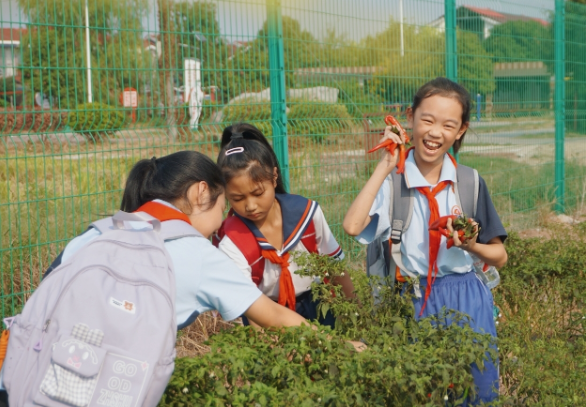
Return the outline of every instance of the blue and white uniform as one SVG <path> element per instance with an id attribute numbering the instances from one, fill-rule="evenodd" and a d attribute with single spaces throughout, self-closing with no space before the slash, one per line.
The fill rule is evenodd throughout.
<path id="1" fill-rule="evenodd" d="M 176 284 L 176 317 L 179 330 L 191 324 L 199 314 L 211 310 L 218 310 L 225 320 L 232 320 L 242 315 L 263 293 L 248 279 L 242 273 L 234 263 L 228 257 L 213 246 L 209 240 L 203 237 L 190 237 L 165 241 L 165 246 L 173 262 Z M 83 234 L 75 238 L 68 244 L 60 257 L 59 263 L 64 262 L 80 249 L 99 236 L 100 232 L 94 228 L 90 228 Z M 141 222 L 128 222 L 135 230 L 151 226 L 147 223 Z M 161 200 L 154 201 L 177 209 L 171 204 Z M 51 269 L 58 265 L 53 263 Z"/>
<path id="2" fill-rule="evenodd" d="M 473 260 L 467 252 L 458 248 L 446 249 L 446 238 L 442 236 L 437 259 L 438 274 L 425 308 L 422 317 L 438 314 L 444 307 L 466 313 L 472 317 L 471 326 L 476 332 L 488 333 L 496 337 L 496 329 L 493 317 L 493 298 L 489 289 L 478 279 L 473 271 Z M 401 249 L 401 259 L 408 270 L 421 276 L 420 281 L 422 298 L 414 298 L 415 314 L 418 319 L 424 301 L 429 262 L 429 235 L 428 230 L 430 211 L 427 198 L 415 189 L 413 213 L 409 228 L 402 234 Z M 480 230 L 477 242 L 485 244 L 497 236 L 504 242 L 507 234 L 494 207 L 484 180 L 480 177 L 476 216 L 474 220 L 479 223 Z M 378 237 L 389 238 L 391 232 L 389 215 L 390 197 L 390 184 L 387 179 L 380 188 L 370 211 L 371 221 L 356 239 L 366 245 Z M 478 389 L 480 401 L 488 402 L 498 397 L 498 367 L 488 362 L 484 364 L 486 369 L 482 374 L 474 364 L 472 371 Z M 412 150 L 407 157 L 404 174 L 407 187 L 411 189 L 422 187 L 434 188 L 417 169 Z M 462 210 L 457 204 L 453 187 L 447 187 L 436 195 L 440 216 L 461 214 Z M 456 182 L 456 169 L 449 156 L 445 155 L 439 180 Z M 497 390 L 495 394 L 493 387 Z"/>
<path id="3" fill-rule="evenodd" d="M 307 227 L 307 223 L 313 221 L 315 229 L 318 253 L 337 259 L 344 259 L 344 253 L 332 233 L 329 227 L 322 210 L 318 203 L 298 195 L 290 194 L 276 194 L 276 198 L 279 202 L 282 211 L 283 227 L 283 248 L 273 248 L 251 220 L 240 217 L 255 236 L 262 249 L 270 249 L 275 250 L 279 256 L 285 252 L 293 252 L 308 253 L 301 239 Z M 267 260 L 264 267 L 263 279 L 259 286 L 260 290 L 270 298 L 276 301 L 279 295 L 279 280 L 282 267 Z M 252 270 L 245 256 L 236 245 L 228 236 L 224 236 L 219 245 L 219 249 L 232 259 L 247 278 L 251 279 Z M 310 290 L 312 281 L 320 282 L 319 278 L 303 277 L 295 273 L 300 267 L 292 260 L 289 267 L 295 290 L 296 297 Z"/>

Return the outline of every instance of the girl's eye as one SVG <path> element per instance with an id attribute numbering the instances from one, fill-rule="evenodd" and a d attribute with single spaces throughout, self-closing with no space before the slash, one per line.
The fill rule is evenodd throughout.
<path id="1" fill-rule="evenodd" d="M 255 193 L 254 192 L 254 196 L 261 196 L 263 195 L 265 191 L 263 189 L 263 191 Z"/>
<path id="2" fill-rule="evenodd" d="M 241 200 L 244 198 L 232 198 L 232 201 L 237 202 L 243 201 Z"/>

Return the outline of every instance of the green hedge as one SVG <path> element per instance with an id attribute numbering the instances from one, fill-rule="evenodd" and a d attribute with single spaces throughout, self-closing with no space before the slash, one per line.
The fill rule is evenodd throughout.
<path id="1" fill-rule="evenodd" d="M 321 143 L 330 135 L 349 131 L 351 124 L 351 118 L 345 106 L 341 104 L 308 101 L 293 99 L 287 101 L 289 109 L 287 114 L 288 126 L 288 134 L 308 136 L 315 141 Z M 271 114 L 271 106 L 269 102 L 262 102 L 252 99 L 245 99 L 225 107 L 223 121 L 227 123 L 248 122 L 256 126 L 268 137 L 272 137 Z"/>
<path id="2" fill-rule="evenodd" d="M 68 124 L 75 132 L 80 133 L 92 138 L 99 137 L 112 134 L 123 127 L 125 123 L 125 118 L 124 114 L 120 112 L 120 109 L 106 104 L 96 102 L 78 105 L 75 110 L 71 111 L 68 118 Z"/>
<path id="3" fill-rule="evenodd" d="M 297 259 L 305 268 L 305 274 L 336 276 L 347 272 L 352 276 L 360 302 L 345 300 L 340 289 L 329 284 L 314 285 L 313 291 L 323 302 L 322 313 L 331 310 L 338 316 L 335 333 L 325 328 L 315 331 L 310 328 L 258 331 L 250 327 L 238 327 L 228 332 L 213 336 L 210 341 L 211 352 L 199 358 L 177 359 L 175 371 L 160 406 L 196 405 L 207 406 L 364 406 L 384 405 L 391 406 L 443 405 L 446 397 L 453 403 L 466 394 L 471 394 L 472 377 L 470 373 L 470 363 L 475 362 L 482 366 L 491 340 L 489 336 L 474 333 L 467 325 L 445 324 L 446 319 L 466 319 L 463 315 L 450 314 L 439 318 L 426 318 L 417 323 L 413 317 L 413 304 L 408 296 L 403 297 L 383 286 L 380 291 L 381 304 L 375 304 L 364 272 L 351 270 L 346 263 L 315 255 Z M 369 346 L 368 350 L 358 354 L 344 339 L 363 339 Z"/>

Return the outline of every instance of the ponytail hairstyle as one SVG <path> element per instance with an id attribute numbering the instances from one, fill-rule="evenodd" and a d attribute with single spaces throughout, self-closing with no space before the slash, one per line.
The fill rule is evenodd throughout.
<path id="1" fill-rule="evenodd" d="M 276 193 L 285 194 L 287 193 L 283 185 L 282 177 L 280 167 L 276 155 L 274 151 L 261 131 L 253 125 L 246 123 L 239 123 L 226 127 L 222 133 L 221 148 L 217 161 L 227 184 L 233 178 L 238 175 L 244 170 L 254 182 L 273 181 L 274 177 L 274 168 L 277 168 L 277 177 L 275 191 Z"/>
<path id="2" fill-rule="evenodd" d="M 220 171 L 214 162 L 208 157 L 196 151 L 181 151 L 159 158 L 143 159 L 135 164 L 129 174 L 124 191 L 121 206 L 121 210 L 128 212 L 134 212 L 142 205 L 155 199 L 160 199 L 174 204 L 183 199 L 187 201 L 187 191 L 194 183 L 205 181 L 208 185 L 210 196 L 209 202 L 205 203 L 204 210 L 208 210 L 215 205 L 218 198 L 224 191 L 225 183 Z"/>
<path id="3" fill-rule="evenodd" d="M 424 84 L 417 92 L 414 97 L 412 108 L 412 112 L 414 113 L 424 99 L 437 95 L 454 99 L 459 102 L 462 107 L 462 125 L 470 121 L 471 103 L 471 98 L 469 93 L 462 85 L 443 77 L 439 77 Z M 464 132 L 460 139 L 455 141 L 453 145 L 453 150 L 456 154 L 460 148 L 465 136 L 466 132 Z"/>

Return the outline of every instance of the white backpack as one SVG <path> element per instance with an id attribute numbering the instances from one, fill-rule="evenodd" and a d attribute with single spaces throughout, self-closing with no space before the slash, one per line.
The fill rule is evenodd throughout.
<path id="1" fill-rule="evenodd" d="M 3 370 L 3 383 L 8 393 L 10 407 L 41 405 L 49 407 L 75 406 L 80 407 L 132 407 L 157 405 L 174 369 L 176 333 L 175 294 L 175 279 L 172 262 L 163 241 L 186 236 L 202 236 L 190 225 L 180 220 L 160 221 L 145 213 L 126 213 L 121 211 L 112 217 L 91 224 L 102 233 L 49 274 L 42 282 L 27 302 L 21 314 L 9 319 L 10 338 Z M 152 223 L 153 227 L 139 230 L 125 228 L 125 221 L 140 221 Z"/>

